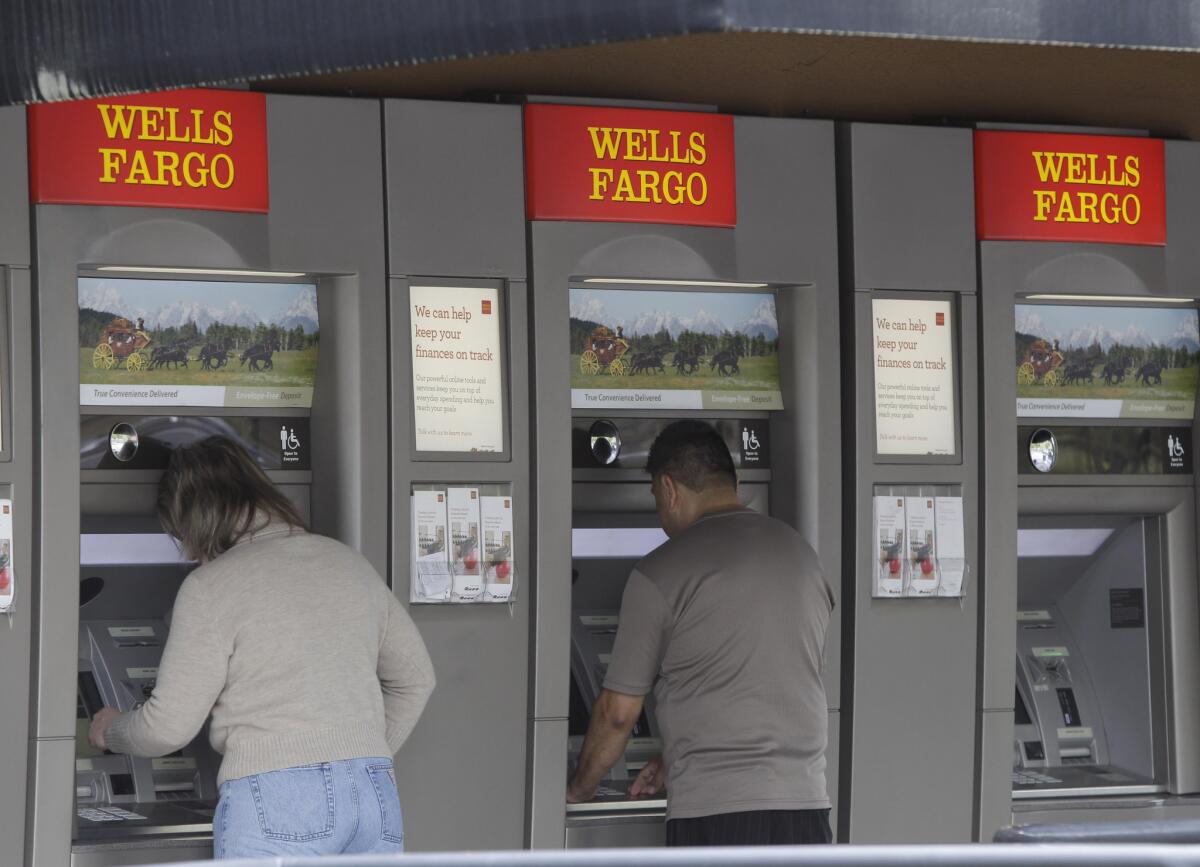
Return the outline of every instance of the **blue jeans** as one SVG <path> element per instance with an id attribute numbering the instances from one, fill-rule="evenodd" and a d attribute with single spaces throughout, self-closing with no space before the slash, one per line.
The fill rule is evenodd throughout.
<path id="1" fill-rule="evenodd" d="M 214 859 L 280 855 L 318 855 L 348 853 L 394 853 L 403 851 L 402 816 L 390 758 L 362 758 L 291 768 L 225 781 L 220 788 L 219 801 L 214 818 Z"/>

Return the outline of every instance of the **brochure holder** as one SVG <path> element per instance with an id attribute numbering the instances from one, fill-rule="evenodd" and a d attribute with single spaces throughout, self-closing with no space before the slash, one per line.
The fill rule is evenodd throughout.
<path id="1" fill-rule="evenodd" d="M 502 603 L 515 601 L 517 578 L 513 523 L 513 497 L 511 484 L 428 483 L 411 485 L 410 602 L 424 604 Z"/>
<path id="2" fill-rule="evenodd" d="M 959 485 L 876 485 L 873 491 L 872 554 L 873 571 L 872 594 L 874 598 L 910 599 L 947 597 L 960 599 L 964 596 L 970 568 L 966 560 L 963 499 Z"/>

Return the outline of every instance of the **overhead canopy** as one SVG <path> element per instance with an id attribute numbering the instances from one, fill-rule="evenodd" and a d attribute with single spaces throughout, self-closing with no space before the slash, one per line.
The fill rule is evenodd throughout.
<path id="1" fill-rule="evenodd" d="M 893 121 L 987 120 L 1134 127 L 1200 139 L 1200 4 L 1191 0 L 989 0 L 569 0 L 223 0 L 94 2 L 90 0 L 10 0 L 0 6 L 0 101 L 7 104 L 90 97 L 185 86 L 245 83 L 262 90 L 461 98 L 508 92 L 700 102 L 732 111 Z"/>

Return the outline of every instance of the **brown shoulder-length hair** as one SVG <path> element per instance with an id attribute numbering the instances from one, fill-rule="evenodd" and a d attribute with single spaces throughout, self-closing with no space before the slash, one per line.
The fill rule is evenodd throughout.
<path id="1" fill-rule="evenodd" d="M 206 562 L 229 550 L 242 536 L 260 529 L 270 519 L 301 529 L 307 529 L 294 506 L 273 484 L 262 470 L 240 445 L 225 437 L 212 436 L 198 442 L 176 448 L 172 453 L 158 489 L 157 515 L 165 531 L 179 540 L 182 551 L 188 559 Z"/>

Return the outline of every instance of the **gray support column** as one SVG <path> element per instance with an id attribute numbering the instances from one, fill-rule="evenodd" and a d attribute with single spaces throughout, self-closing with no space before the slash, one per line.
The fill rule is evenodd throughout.
<path id="1" fill-rule="evenodd" d="M 852 658 L 844 678 L 842 751 L 850 766 L 841 768 L 842 831 L 853 843 L 964 842 L 974 839 L 973 804 L 975 799 L 977 610 L 980 588 L 978 546 L 979 458 L 977 326 L 972 139 L 968 130 L 854 124 L 843 129 L 842 198 L 843 284 L 854 319 L 847 327 L 854 345 L 847 396 L 854 414 L 847 469 L 851 550 L 846 552 L 855 566 L 846 579 L 846 596 L 852 608 Z M 874 291 L 943 293 L 957 313 L 956 406 L 960 425 L 960 453 L 954 461 L 876 458 L 871 302 Z M 968 572 L 964 599 L 873 599 L 873 494 L 880 484 L 956 490 L 963 496 Z"/>
<path id="2" fill-rule="evenodd" d="M 28 858 L 26 829 L 27 799 L 26 778 L 31 744 L 29 728 L 30 665 L 34 627 L 34 605 L 38 584 L 33 547 L 34 510 L 31 371 L 30 270 L 30 245 L 25 110 L 21 107 L 0 108 L 0 497 L 14 500 L 14 561 L 11 568 L 16 584 L 15 606 L 11 618 L 0 616 L 0 720 L 6 740 L 0 751 L 0 834 L 6 856 L 19 866 Z"/>
<path id="3" fill-rule="evenodd" d="M 406 845 L 412 850 L 512 849 L 528 844 L 527 785 L 529 745 L 537 741 L 528 701 L 530 614 L 542 585 L 531 528 L 540 502 L 531 484 L 533 469 L 529 367 L 534 339 L 530 329 L 530 297 L 525 281 L 526 257 L 520 108 L 505 106 L 396 100 L 384 102 L 384 118 L 390 295 L 391 447 L 390 486 L 393 590 L 406 605 L 409 598 L 410 494 L 412 482 L 513 483 L 518 596 L 511 605 L 411 605 L 410 611 L 430 651 L 439 682 L 425 714 L 402 753 L 401 794 L 407 829 Z M 501 334 L 508 349 L 509 461 L 425 460 L 414 452 L 408 286 L 420 282 L 430 285 L 499 285 L 507 323 Z M 565 721 L 558 759 L 565 764 Z M 547 576 L 552 586 L 564 580 L 562 573 Z"/>

